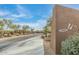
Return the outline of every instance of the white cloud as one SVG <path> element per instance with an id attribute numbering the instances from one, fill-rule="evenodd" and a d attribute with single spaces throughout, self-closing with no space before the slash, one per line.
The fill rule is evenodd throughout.
<path id="1" fill-rule="evenodd" d="M 0 9 L 0 16 L 6 17 L 5 16 L 8 16 L 6 18 L 16 18 L 16 19 L 21 17 L 23 17 L 23 18 L 31 18 L 31 17 L 34 17 L 31 15 L 31 12 L 27 9 L 20 5 L 16 5 L 16 9 L 13 9 L 16 10 L 16 13 L 12 13 L 12 12 L 7 10 L 7 9 Z M 9 17 L 8 17 L 9 16 Z"/>
<path id="2" fill-rule="evenodd" d="M 33 17 L 28 9 L 26 9 L 22 6 L 20 5 L 16 5 L 16 10 L 18 14 L 13 14 L 10 16 L 18 18 L 22 17 L 25 18 L 29 18 Z"/>
<path id="3" fill-rule="evenodd" d="M 14 15 L 10 15 L 15 18 L 24 17 L 26 15 L 22 14 L 12 14 Z"/>

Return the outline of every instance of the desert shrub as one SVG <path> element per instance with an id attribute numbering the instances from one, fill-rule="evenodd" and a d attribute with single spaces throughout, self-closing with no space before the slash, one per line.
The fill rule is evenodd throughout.
<path id="1" fill-rule="evenodd" d="M 69 37 L 63 41 L 62 40 L 61 47 L 61 53 L 65 55 L 65 54 L 68 55 L 79 55 L 79 33 L 77 33 Z"/>
<path id="2" fill-rule="evenodd" d="M 0 30 L 0 38 L 3 37 L 4 31 Z"/>

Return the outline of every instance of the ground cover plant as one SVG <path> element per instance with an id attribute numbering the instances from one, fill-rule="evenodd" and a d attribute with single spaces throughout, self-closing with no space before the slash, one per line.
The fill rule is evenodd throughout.
<path id="1" fill-rule="evenodd" d="M 79 55 L 79 33 L 75 33 L 75 34 L 69 37 L 63 41 L 62 40 L 61 47 L 61 54 L 62 54 L 66 55 L 64 54 L 69 55 Z"/>

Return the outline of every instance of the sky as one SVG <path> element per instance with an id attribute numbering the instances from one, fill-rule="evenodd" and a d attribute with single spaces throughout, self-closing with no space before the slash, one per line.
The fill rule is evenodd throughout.
<path id="1" fill-rule="evenodd" d="M 62 3 L 62 6 L 69 7 L 69 8 L 78 9 L 79 11 L 79 4 L 65 4 L 63 5 Z"/>
<path id="2" fill-rule="evenodd" d="M 12 20 L 14 24 L 27 25 L 28 25 L 32 28 L 36 29 L 37 30 L 42 30 L 43 28 L 46 24 L 48 19 L 52 14 L 52 9 L 53 5 L 49 4 L 1 4 L 0 7 L 0 17 L 2 18 L 11 19 Z"/>
<path id="3" fill-rule="evenodd" d="M 46 26 L 48 18 L 52 16 L 53 16 L 53 11 L 54 5 L 50 4 L 0 4 L 0 18 L 4 18 L 11 19 L 12 20 L 14 24 L 18 24 L 22 26 L 25 25 L 29 25 L 30 27 L 35 29 L 36 30 L 42 30 L 44 26 Z M 76 9 L 79 9 L 79 4 L 64 4 L 63 6 Z"/>

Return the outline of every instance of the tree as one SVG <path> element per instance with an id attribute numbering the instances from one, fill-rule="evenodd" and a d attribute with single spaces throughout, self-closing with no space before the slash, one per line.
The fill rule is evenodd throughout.
<path id="1" fill-rule="evenodd" d="M 47 22 L 46 26 L 44 28 L 44 33 L 47 38 L 49 32 L 51 32 L 51 17 L 50 17 Z"/>
<path id="2" fill-rule="evenodd" d="M 3 19 L 4 23 L 6 24 L 11 23 L 11 20 L 9 19 Z"/>
<path id="3" fill-rule="evenodd" d="M 34 32 L 34 30 L 35 29 L 31 28 L 31 32 Z"/>
<path id="4" fill-rule="evenodd" d="M 25 25 L 21 28 L 24 30 L 28 30 L 30 27 L 27 25 Z"/>
<path id="5" fill-rule="evenodd" d="M 19 30 L 20 26 L 21 25 L 16 25 L 16 29 Z"/>
<path id="6" fill-rule="evenodd" d="M 1 19 L 0 24 L 0 30 L 2 30 L 4 26 L 4 23 Z"/>
<path id="7" fill-rule="evenodd" d="M 17 30 L 18 26 L 14 24 L 11 24 L 10 27 L 12 29 Z"/>
<path id="8" fill-rule="evenodd" d="M 12 20 L 10 19 L 3 19 L 3 21 L 7 26 L 7 28 L 12 28 L 10 27 L 12 24 Z"/>
<path id="9" fill-rule="evenodd" d="M 4 24 L 0 24 L 0 30 L 3 30 Z"/>
<path id="10" fill-rule="evenodd" d="M 44 29 L 44 33 L 47 38 L 47 34 L 49 33 L 49 30 L 47 26 L 45 26 Z"/>

